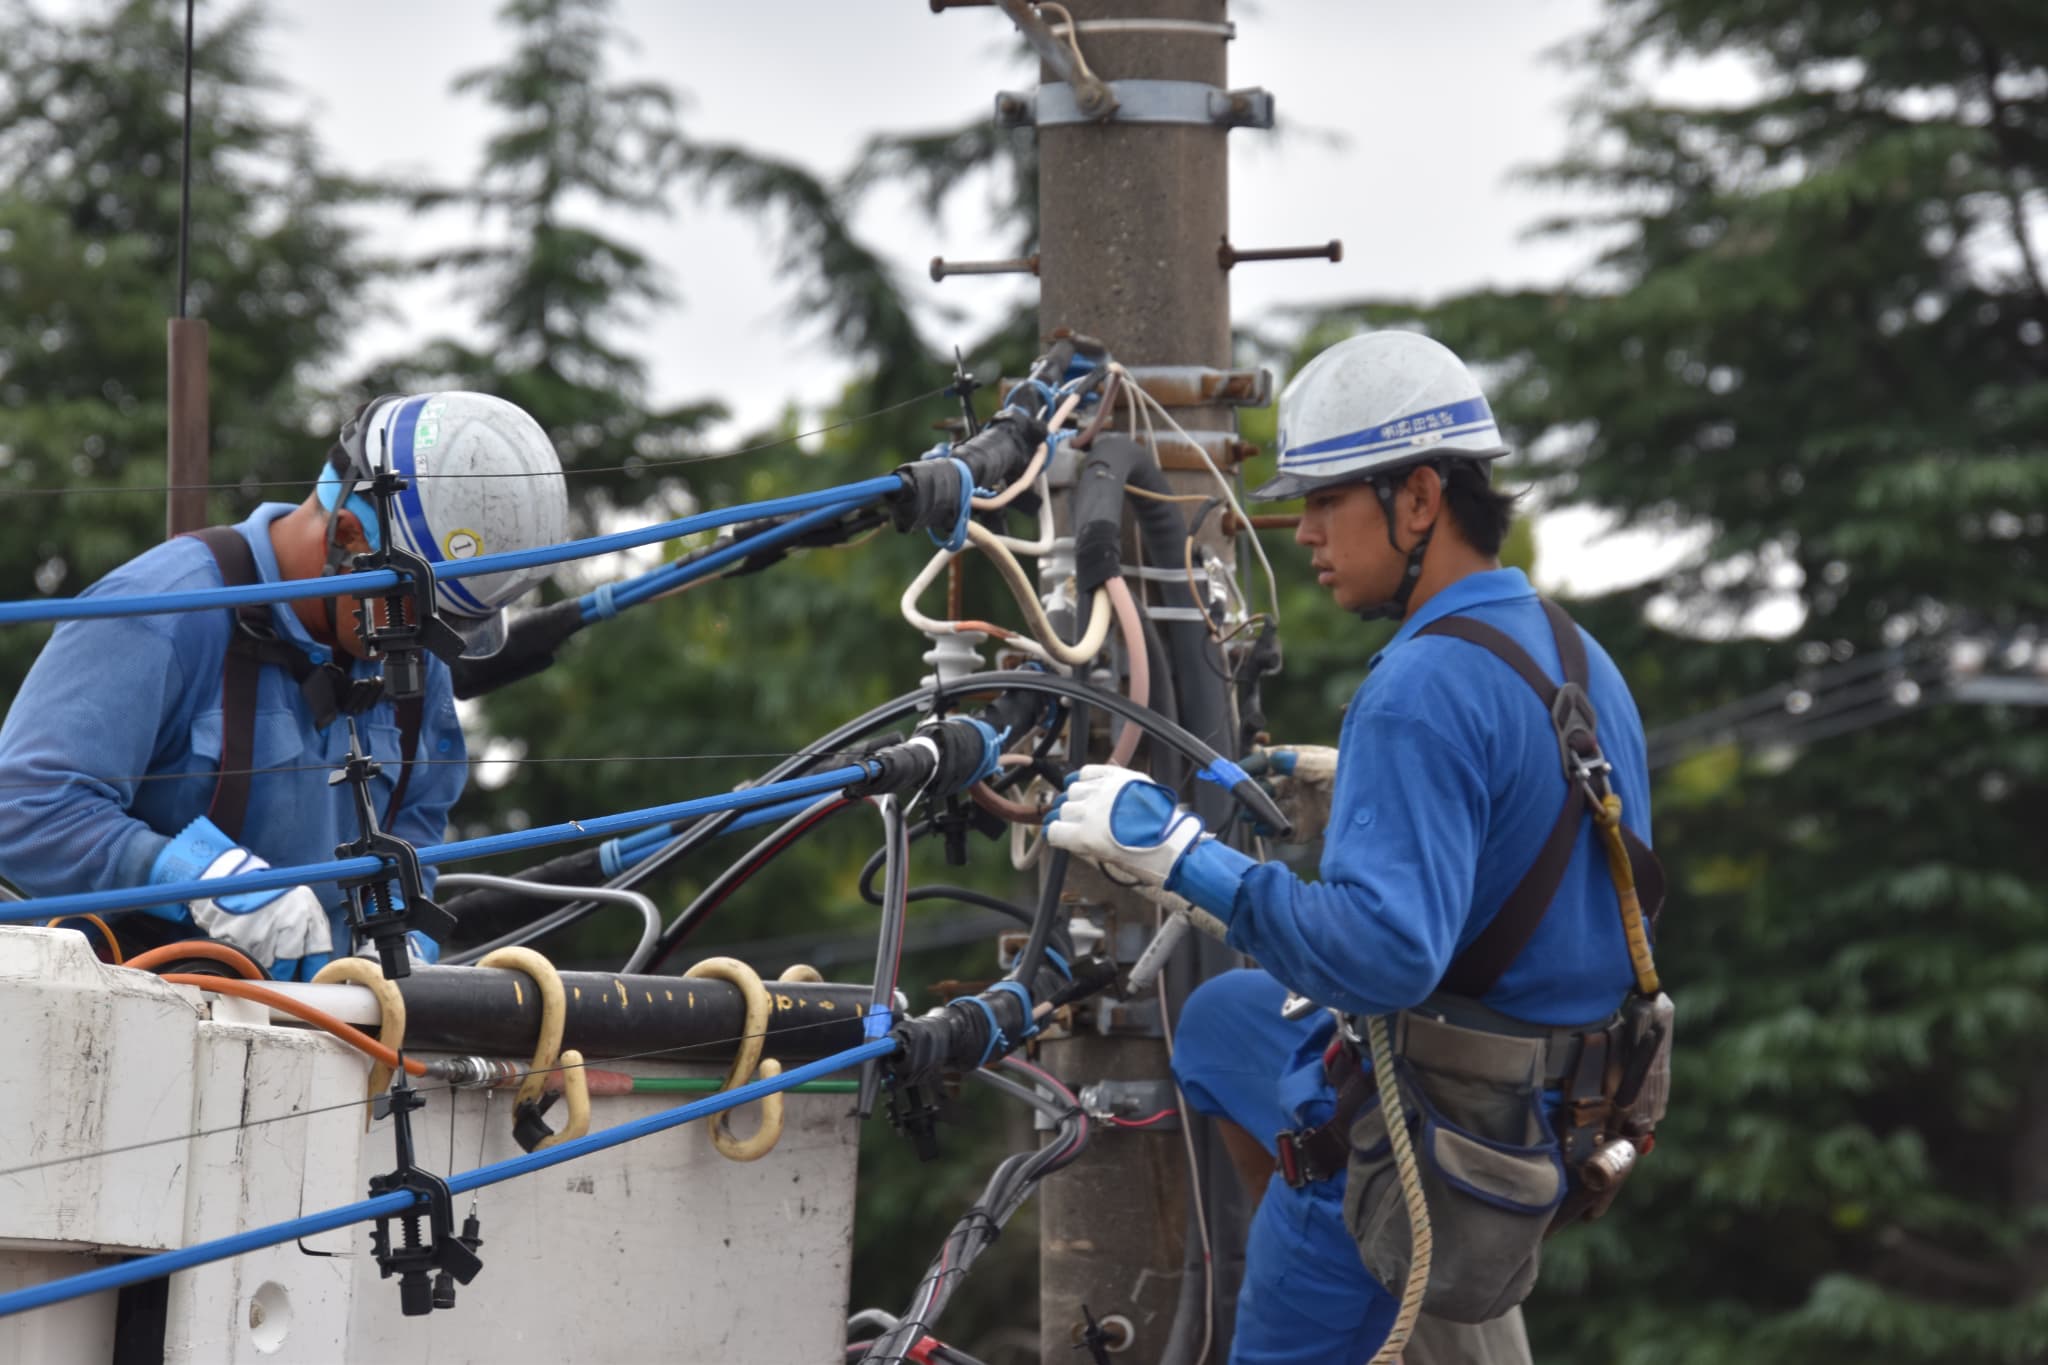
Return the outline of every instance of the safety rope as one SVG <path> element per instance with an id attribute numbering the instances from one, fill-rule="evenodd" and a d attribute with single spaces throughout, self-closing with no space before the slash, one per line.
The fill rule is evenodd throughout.
<path id="1" fill-rule="evenodd" d="M 1618 794 L 1610 792 L 1593 807 L 1593 819 L 1600 834 L 1611 876 L 1617 890 L 1623 927 L 1639 992 L 1646 997 L 1653 997 L 1662 989 L 1648 940 L 1645 916 L 1641 906 L 1630 858 L 1621 833 L 1622 801 Z"/>
<path id="2" fill-rule="evenodd" d="M 1367 1020 L 1368 1038 L 1377 1091 L 1411 1228 L 1411 1264 L 1394 1321 L 1385 1340 L 1368 1365 L 1396 1365 L 1420 1315 L 1432 1267 L 1433 1232 L 1416 1156 L 1411 1143 L 1396 1076 L 1390 1034 L 1386 1017 L 1374 1015 Z"/>

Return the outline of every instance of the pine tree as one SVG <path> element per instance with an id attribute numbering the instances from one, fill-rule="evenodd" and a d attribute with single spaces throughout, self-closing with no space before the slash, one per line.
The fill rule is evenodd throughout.
<path id="1" fill-rule="evenodd" d="M 1951 686 L 1971 635 L 2023 666 L 2047 604 L 2048 302 L 2039 250 L 2048 143 L 2048 12 L 2012 5 L 1816 3 L 1789 8 L 1706 0 L 1615 0 L 1602 33 L 1577 50 L 1592 89 L 1584 148 L 1547 173 L 1594 204 L 1563 227 L 1595 228 L 1606 248 L 1585 280 L 1566 289 L 1351 310 L 1353 320 L 1419 320 L 1492 374 L 1499 412 L 1551 500 L 1610 508 L 1632 525 L 1707 528 L 1706 547 L 1662 580 L 1579 609 L 1631 676 L 1652 731 L 1774 684 L 1721 745 L 1718 726 L 1697 727 L 1656 790 L 1656 839 L 1676 877 L 1659 958 L 1680 1005 L 1676 1111 L 1613 1219 L 1555 1241 L 1530 1319 L 1538 1355 L 1589 1362 L 2035 1362 L 2048 1352 L 2048 950 L 2048 869 L 2038 832 L 2048 788 L 2048 732 L 2036 707 L 1970 704 Z M 1761 76 L 1755 97 L 1713 108 L 1656 101 L 1629 79 L 1645 60 L 1736 56 Z M 1803 616 L 1794 641 L 1744 637 L 1738 625 L 1757 604 L 1789 597 Z"/>
<path id="2" fill-rule="evenodd" d="M 0 538 L 0 576 L 19 590 L 69 595 L 163 535 L 165 322 L 175 306 L 183 34 L 169 7 L 129 0 L 58 20 L 15 2 L 0 19 L 0 426 L 0 513 L 12 530 Z M 213 480 L 246 486 L 212 498 L 215 516 L 237 517 L 259 496 L 296 500 L 309 488 L 321 451 L 312 381 L 339 354 L 373 272 L 343 214 L 359 192 L 327 167 L 309 131 L 271 115 L 262 99 L 274 85 L 258 60 L 259 15 L 246 8 L 201 22 L 195 44 L 190 312 L 211 324 Z M 0 693 L 10 693 L 43 641 L 43 631 L 13 630 L 0 637 Z M 32 493 L 84 485 L 94 492 Z"/>

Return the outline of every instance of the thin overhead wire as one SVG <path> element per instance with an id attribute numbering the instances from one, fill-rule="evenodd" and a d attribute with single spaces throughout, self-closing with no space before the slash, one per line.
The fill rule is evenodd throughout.
<path id="1" fill-rule="evenodd" d="M 823 426 L 734 450 L 660 458 L 645 458 L 614 465 L 566 467 L 559 472 L 565 478 L 607 473 L 656 474 L 668 469 L 737 458 L 787 446 L 803 440 L 849 428 L 946 395 L 949 389 L 941 388 Z M 303 477 L 285 480 L 244 480 L 195 484 L 113 485 L 76 485 L 51 488 L 0 486 L 0 498 L 85 494 L 104 495 L 136 493 L 163 494 L 178 491 L 245 492 L 281 488 L 310 489 L 313 479 Z M 553 477 L 552 472 L 510 472 L 502 473 L 417 474 L 417 479 L 507 479 Z"/>

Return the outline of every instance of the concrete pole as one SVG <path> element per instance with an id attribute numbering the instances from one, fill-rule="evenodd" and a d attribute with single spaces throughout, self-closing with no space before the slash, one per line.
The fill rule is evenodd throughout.
<path id="1" fill-rule="evenodd" d="M 1223 126 L 1110 122 L 1039 127 L 1041 334 L 1063 327 L 1101 339 L 1126 366 L 1230 366 L 1229 278 L 1217 256 L 1228 227 L 1227 131 Z M 1187 1153 L 1177 1124 L 1159 1130 L 1101 1130 L 1081 1161 L 1044 1185 L 1038 1195 L 1041 1236 L 1041 1359 L 1086 1359 L 1074 1350 L 1086 1308 L 1125 1340 L 1114 1358 L 1138 1363 L 1162 1360 L 1182 1287 L 1189 1186 Z M 1065 0 L 1079 26 L 1080 54 L 1101 81 L 1178 81 L 1226 89 L 1226 0 Z M 1134 1001 L 1100 1016 L 1088 1012 L 1069 1036 L 1048 1040 L 1042 1055 L 1069 1085 L 1164 1079 L 1170 1074 L 1155 1007 Z M 1066 885 L 1075 918 L 1093 922 L 1128 962 L 1150 934 L 1154 910 L 1076 862 Z M 1176 407 L 1176 417 L 1192 432 L 1235 433 L 1231 407 Z M 1168 450 L 1164 462 L 1179 492 L 1214 490 L 1211 477 L 1184 467 L 1193 452 Z M 1055 492 L 1058 529 L 1069 533 L 1067 494 Z M 1203 539 L 1229 553 L 1214 516 Z M 1230 735 L 1211 733 L 1203 736 L 1230 753 Z M 1217 1292 L 1234 1294 L 1236 1276 L 1225 1274 Z M 1061 80 L 1048 63 L 1041 81 Z"/>

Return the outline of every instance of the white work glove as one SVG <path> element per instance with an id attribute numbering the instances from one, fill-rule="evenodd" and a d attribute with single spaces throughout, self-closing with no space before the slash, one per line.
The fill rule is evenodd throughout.
<path id="1" fill-rule="evenodd" d="M 210 937 L 238 947 L 280 980 L 308 979 L 331 959 L 332 936 L 326 911 L 308 886 L 302 886 L 193 898 L 186 905 L 196 926 Z M 210 880 L 269 869 L 269 862 L 242 847 L 204 816 L 194 819 L 156 855 L 149 880 L 156 886 Z"/>
<path id="2" fill-rule="evenodd" d="M 281 980 L 308 979 L 332 958 L 332 937 L 326 910 L 310 888 L 301 884 L 281 890 L 267 890 L 197 899 L 187 902 L 194 921 L 208 936 L 239 948 Z M 235 848 L 219 854 L 201 875 L 204 880 L 266 870 L 271 864 L 245 849 Z"/>
<path id="3" fill-rule="evenodd" d="M 1321 838 L 1328 824 L 1333 794 L 1338 750 L 1324 746 L 1275 745 L 1255 749 L 1241 765 L 1264 786 L 1293 827 L 1292 842 L 1305 844 Z M 1273 831 L 1260 827 L 1259 833 L 1270 836 Z"/>
<path id="4" fill-rule="evenodd" d="M 1111 765 L 1086 765 L 1069 778 L 1064 794 L 1045 816 L 1045 839 L 1055 847 L 1111 865 L 1136 878 L 1146 887 L 1170 889 L 1171 876 L 1187 848 L 1200 839 L 1205 830 L 1198 816 L 1179 808 L 1175 793 L 1129 769 Z"/>

